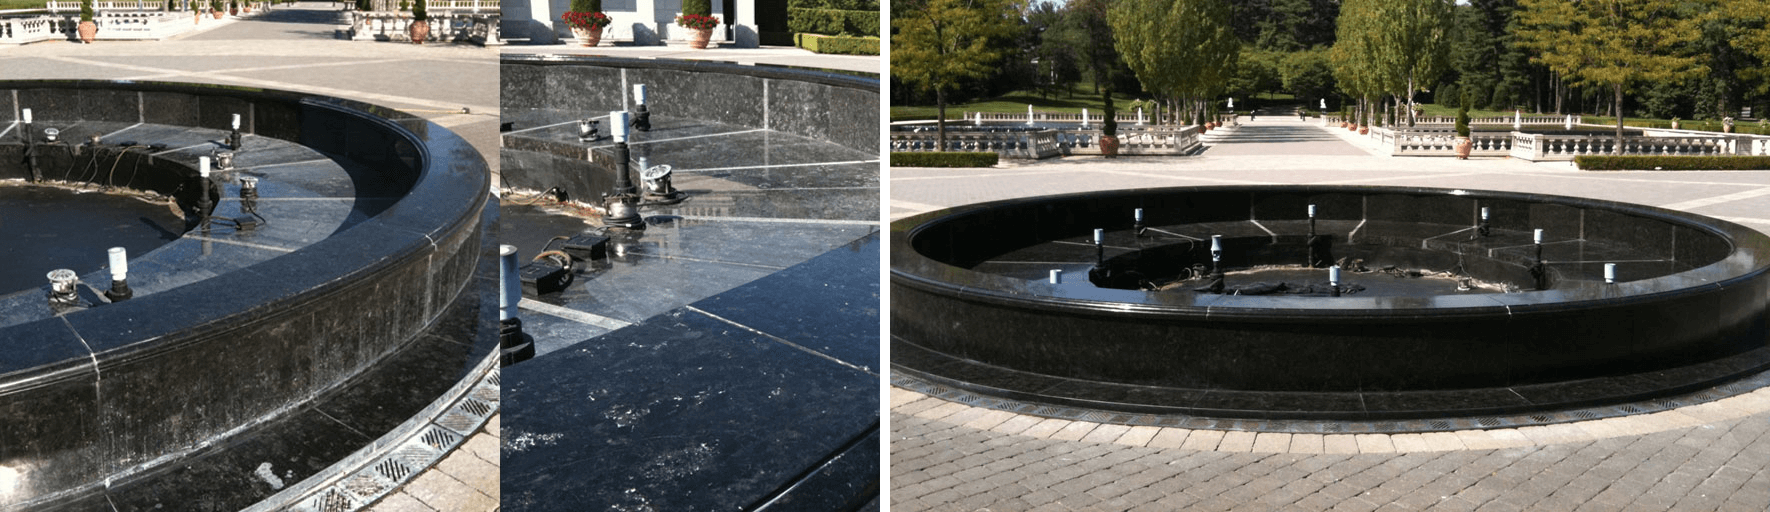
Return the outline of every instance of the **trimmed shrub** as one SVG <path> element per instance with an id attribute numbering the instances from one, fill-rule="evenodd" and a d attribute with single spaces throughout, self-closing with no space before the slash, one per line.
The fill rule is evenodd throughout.
<path id="1" fill-rule="evenodd" d="M 1770 157 L 1762 156 L 1577 156 L 1573 161 L 1580 170 L 1596 171 L 1629 170 L 1770 170 Z"/>
<path id="2" fill-rule="evenodd" d="M 794 32 L 833 35 L 845 35 L 876 36 L 880 35 L 879 30 L 880 19 L 878 10 L 864 11 L 856 10 L 788 8 L 788 29 Z"/>
<path id="3" fill-rule="evenodd" d="M 571 0 L 570 5 L 570 12 L 581 12 L 585 13 L 596 12 L 601 12 L 601 0 Z"/>
<path id="4" fill-rule="evenodd" d="M 683 0 L 681 10 L 682 15 L 695 15 L 710 16 L 712 12 L 711 0 Z"/>
<path id="5" fill-rule="evenodd" d="M 879 39 L 875 37 L 824 36 L 813 34 L 795 34 L 794 38 L 797 46 L 816 53 L 829 54 L 879 55 Z"/>
<path id="6" fill-rule="evenodd" d="M 999 160 L 999 155 L 992 152 L 892 152 L 890 156 L 890 165 L 894 167 L 991 167 L 997 164 Z"/>

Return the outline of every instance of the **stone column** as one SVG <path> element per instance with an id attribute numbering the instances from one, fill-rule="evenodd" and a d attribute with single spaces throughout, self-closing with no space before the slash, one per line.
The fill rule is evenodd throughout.
<path id="1" fill-rule="evenodd" d="M 756 8 L 756 0 L 736 0 L 736 7 L 737 11 L 735 21 L 731 21 L 735 27 L 734 34 L 734 44 L 739 47 L 752 48 L 759 46 L 759 32 Z"/>

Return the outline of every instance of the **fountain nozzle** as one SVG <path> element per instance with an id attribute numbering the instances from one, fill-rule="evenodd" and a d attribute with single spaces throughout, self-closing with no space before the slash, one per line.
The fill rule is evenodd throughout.
<path id="1" fill-rule="evenodd" d="M 521 362 L 533 357 L 535 348 L 523 333 L 517 309 L 523 295 L 516 247 L 509 245 L 500 245 L 500 309 L 500 366 L 507 366 Z"/>
<path id="2" fill-rule="evenodd" d="M 1136 236 L 1141 236 L 1145 230 L 1144 217 L 1144 211 L 1141 207 L 1134 209 L 1134 215 L 1133 234 Z"/>
<path id="3" fill-rule="evenodd" d="M 646 105 L 646 86 L 643 84 L 634 84 L 634 94 L 636 106 L 633 127 L 638 130 L 644 132 L 649 132 L 651 128 L 649 118 L 650 114 Z"/>
<path id="4" fill-rule="evenodd" d="M 78 295 L 76 289 L 76 284 L 78 280 L 77 274 L 73 271 L 68 269 L 57 269 L 48 273 L 47 277 L 51 284 L 49 299 L 52 305 L 71 305 L 78 303 Z"/>
<path id="5" fill-rule="evenodd" d="M 1341 268 L 1336 265 L 1329 267 L 1330 296 L 1335 297 L 1341 296 L 1340 282 L 1341 278 Z"/>
<path id="6" fill-rule="evenodd" d="M 108 250 L 109 263 L 112 280 L 112 288 L 105 292 L 105 296 L 113 303 L 118 302 L 132 298 L 132 292 L 127 283 L 127 255 L 125 247 L 113 247 Z"/>

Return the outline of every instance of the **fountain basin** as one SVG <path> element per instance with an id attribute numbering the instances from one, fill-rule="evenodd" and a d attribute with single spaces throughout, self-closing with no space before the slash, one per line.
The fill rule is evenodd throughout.
<path id="1" fill-rule="evenodd" d="M 1492 414 L 1621 402 L 1696 390 L 1758 371 L 1770 363 L 1765 323 L 1769 238 L 1749 228 L 1693 214 L 1591 199 L 1498 192 L 1386 187 L 1275 186 L 1142 189 L 1010 200 L 952 208 L 899 220 L 892 227 L 893 366 L 909 375 L 990 395 L 1114 410 L 1226 417 L 1287 418 L 1394 418 Z M 1097 258 L 1091 231 L 1104 228 L 1107 260 L 1140 252 L 1200 255 L 1172 247 L 1185 240 L 1143 241 L 1132 235 L 1133 209 L 1144 208 L 1148 228 L 1207 241 L 1212 234 L 1224 235 L 1227 269 L 1303 259 L 1296 242 L 1307 237 L 1309 203 L 1318 206 L 1317 233 L 1333 239 L 1335 257 L 1361 257 L 1369 267 L 1444 269 L 1461 261 L 1468 274 L 1530 291 L 1491 294 L 1445 293 L 1414 296 L 1235 296 L 1192 292 L 1102 288 L 1086 279 Z M 1534 229 L 1546 230 L 1547 289 L 1537 291 L 1527 272 L 1535 258 Z M 1490 209 L 1491 237 L 1474 237 L 1481 206 Z M 1605 262 L 1618 262 L 1619 283 L 1602 282 Z M 1347 281 L 1394 278 L 1348 273 Z M 1063 283 L 1047 282 L 1051 269 L 1062 269 Z"/>
<path id="2" fill-rule="evenodd" d="M 489 172 L 482 158 L 461 137 L 417 117 L 364 103 L 303 93 L 214 85 L 66 80 L 0 81 L 0 102 L 10 116 L 0 154 L 20 154 L 21 108 L 34 110 L 33 137 L 52 127 L 82 143 L 88 134 L 99 135 L 102 147 L 157 170 L 180 203 L 202 183 L 195 180 L 197 158 L 221 147 L 233 114 L 241 115 L 245 143 L 233 170 L 214 174 L 212 214 L 243 217 L 239 177 L 259 178 L 259 210 L 270 222 L 254 230 L 192 230 L 156 249 L 129 256 L 134 299 L 68 312 L 50 310 L 40 288 L 0 296 L 0 412 L 0 465 L 19 475 L 10 488 L 0 490 L 0 504 L 25 509 L 163 500 L 181 493 L 203 497 L 218 508 L 240 508 L 271 495 L 271 486 L 210 480 L 195 486 L 150 482 L 158 474 L 189 469 L 197 456 L 262 444 L 240 441 L 261 428 L 276 429 L 311 419 L 322 402 L 337 422 L 373 437 L 389 430 L 385 415 L 414 412 L 435 397 L 377 395 L 375 412 L 332 406 L 369 394 L 377 365 L 411 356 L 415 348 L 451 344 L 458 353 L 433 358 L 437 379 L 457 378 L 491 354 L 495 344 L 474 329 L 487 278 L 474 276 L 484 256 L 482 234 L 496 215 L 487 209 Z M 311 443 L 282 443 L 299 447 L 301 461 L 325 466 L 339 450 Z M 314 473 L 311 466 L 284 463 L 276 473 L 294 482 Z M 107 177 L 46 173 L 45 179 L 104 185 Z M 109 283 L 106 272 L 81 274 L 85 283 Z M 146 171 L 135 188 L 159 189 Z M 131 141 L 163 148 L 117 150 Z"/>

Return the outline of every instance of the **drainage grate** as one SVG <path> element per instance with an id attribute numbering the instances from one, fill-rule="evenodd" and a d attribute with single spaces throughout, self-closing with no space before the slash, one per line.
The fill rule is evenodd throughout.
<path id="1" fill-rule="evenodd" d="M 493 410 L 491 406 L 483 402 L 472 399 L 466 399 L 461 402 L 460 408 L 476 417 L 481 418 L 489 416 Z"/>
<path id="2" fill-rule="evenodd" d="M 339 484 L 343 489 L 359 499 L 365 500 L 377 496 L 390 489 L 390 485 L 385 480 L 376 477 L 376 473 L 372 471 L 363 471 Z"/>
<path id="3" fill-rule="evenodd" d="M 489 374 L 486 380 L 494 387 L 498 387 L 501 388 L 501 370 L 492 370 Z"/>
<path id="4" fill-rule="evenodd" d="M 1546 423 L 1550 422 L 1555 419 L 1549 415 L 1541 414 L 1534 414 L 1529 417 L 1536 422 L 1541 423 Z"/>
<path id="5" fill-rule="evenodd" d="M 376 471 L 390 480 L 397 481 L 401 481 L 408 476 L 412 474 L 413 470 L 411 466 L 404 464 L 399 460 L 394 458 L 389 458 L 382 461 L 375 466 Z"/>
<path id="6" fill-rule="evenodd" d="M 321 512 L 347 512 L 354 509 L 357 505 L 350 497 L 336 489 L 331 489 L 315 499 L 313 503 L 313 508 Z"/>
<path id="7" fill-rule="evenodd" d="M 1501 425 L 1503 422 L 1497 418 L 1489 417 L 1476 418 L 1476 424 L 1486 427 L 1493 427 Z"/>
<path id="8" fill-rule="evenodd" d="M 461 437 L 460 435 L 441 428 L 437 428 L 433 426 L 426 431 L 420 438 L 423 443 L 438 450 L 446 450 L 452 447 Z"/>
<path id="9" fill-rule="evenodd" d="M 1450 430 L 1452 427 L 1452 422 L 1445 420 L 1433 420 L 1428 423 L 1430 428 L 1434 430 Z"/>

